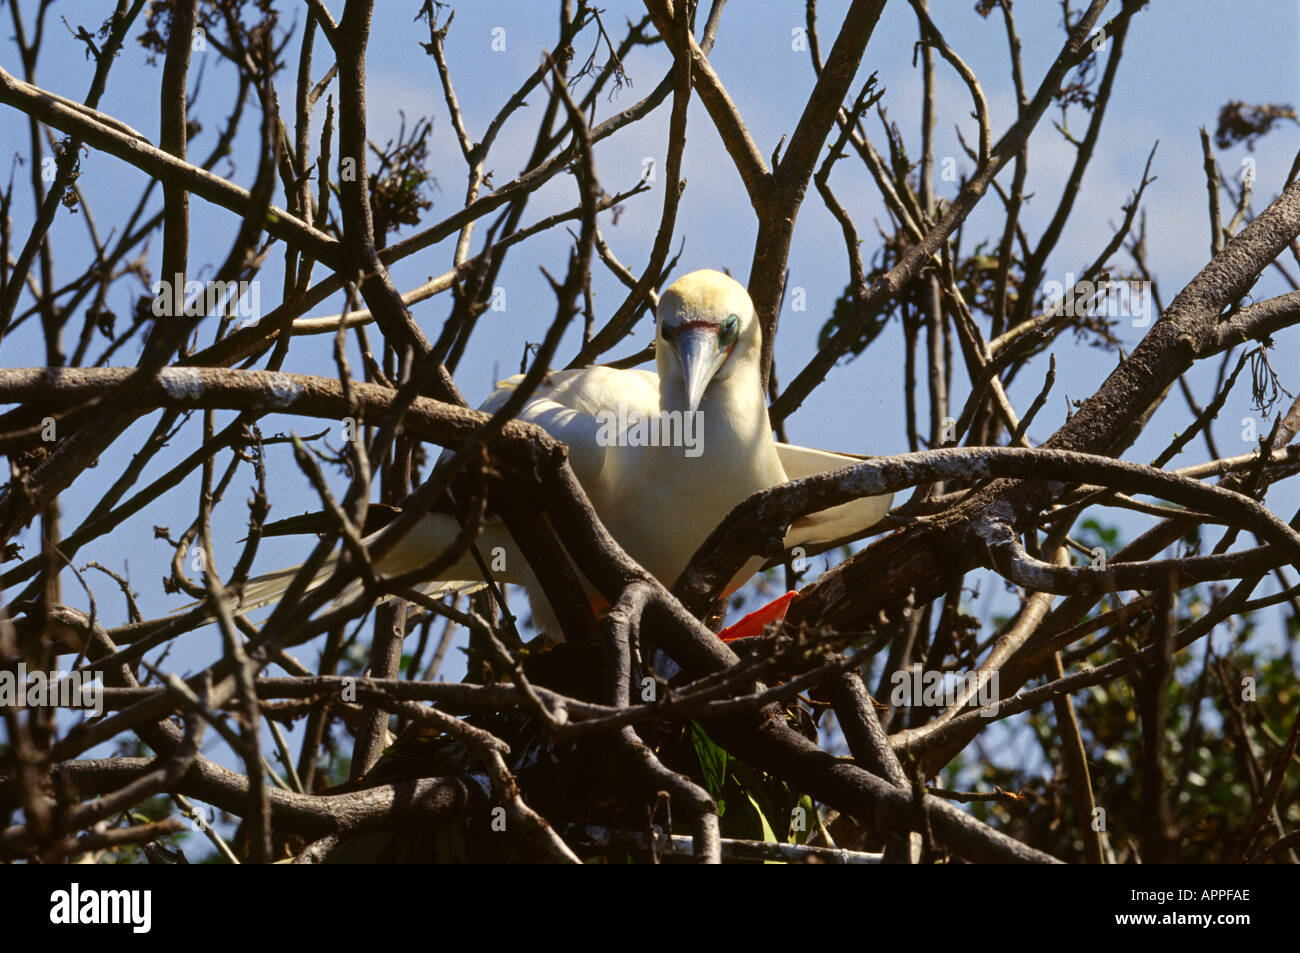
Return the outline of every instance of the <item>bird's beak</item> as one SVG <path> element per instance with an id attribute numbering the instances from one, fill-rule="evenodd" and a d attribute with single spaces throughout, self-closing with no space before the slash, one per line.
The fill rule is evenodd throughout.
<path id="1" fill-rule="evenodd" d="M 698 408 L 707 387 L 716 372 L 726 358 L 726 352 L 719 350 L 717 329 L 701 325 L 683 328 L 678 334 L 676 340 L 676 350 L 685 384 L 687 408 L 693 414 Z"/>

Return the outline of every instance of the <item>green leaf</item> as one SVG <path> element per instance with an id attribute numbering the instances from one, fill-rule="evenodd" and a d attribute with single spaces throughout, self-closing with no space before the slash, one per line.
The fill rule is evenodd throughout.
<path id="1" fill-rule="evenodd" d="M 778 840 L 774 831 L 753 795 L 746 791 L 746 795 L 748 800 L 759 820 L 762 828 L 762 839 L 767 842 L 777 842 Z"/>
<path id="2" fill-rule="evenodd" d="M 810 796 L 804 795 L 798 799 L 795 811 L 792 811 L 791 823 L 787 839 L 788 843 L 795 844 L 805 844 L 815 825 L 820 827 L 820 817 Z M 797 811 L 802 811 L 804 825 L 802 830 L 794 830 L 794 818 Z"/>
<path id="3" fill-rule="evenodd" d="M 725 750 L 713 742 L 698 723 L 691 722 L 692 742 L 700 764 L 706 790 L 719 804 L 719 814 L 722 810 L 721 795 L 726 780 L 728 755 Z"/>

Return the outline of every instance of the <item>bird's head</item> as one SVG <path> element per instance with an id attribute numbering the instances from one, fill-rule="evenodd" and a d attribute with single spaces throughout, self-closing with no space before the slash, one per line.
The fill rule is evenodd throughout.
<path id="1" fill-rule="evenodd" d="M 656 357 L 663 400 L 683 403 L 686 410 L 695 412 L 712 382 L 725 380 L 743 368 L 757 368 L 761 348 L 760 331 L 751 300 L 745 288 L 729 276 L 715 270 L 699 270 L 683 276 L 662 293 L 657 311 Z"/>

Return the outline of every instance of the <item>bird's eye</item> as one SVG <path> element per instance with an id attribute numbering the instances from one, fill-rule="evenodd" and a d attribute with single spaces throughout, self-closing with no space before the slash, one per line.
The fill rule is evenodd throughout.
<path id="1" fill-rule="evenodd" d="M 721 342 L 729 342 L 735 340 L 738 334 L 739 326 L 739 319 L 735 314 L 727 316 L 729 317 L 723 322 L 721 332 Z"/>
<path id="2" fill-rule="evenodd" d="M 666 342 L 675 347 L 676 345 L 676 334 L 678 329 L 666 323 L 661 325 L 661 334 Z"/>

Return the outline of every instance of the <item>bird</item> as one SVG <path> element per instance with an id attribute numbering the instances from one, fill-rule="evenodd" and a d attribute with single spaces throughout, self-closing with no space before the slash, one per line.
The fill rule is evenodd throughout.
<path id="1" fill-rule="evenodd" d="M 655 372 L 598 365 L 548 372 L 516 417 L 537 425 L 568 446 L 570 465 L 605 527 L 627 553 L 665 586 L 671 586 L 710 532 L 746 497 L 789 481 L 859 463 L 864 458 L 777 442 L 769 424 L 761 376 L 762 330 L 749 294 L 739 282 L 722 272 L 705 268 L 684 275 L 663 291 L 656 309 Z M 476 541 L 480 552 L 489 555 L 495 582 L 520 584 L 528 591 L 535 626 L 552 642 L 562 642 L 565 635 L 537 580 L 501 520 L 489 519 Z M 786 549 L 826 544 L 861 534 L 887 515 L 893 494 L 862 498 L 796 520 L 783 538 Z M 429 512 L 376 562 L 378 572 L 389 576 L 419 568 L 451 545 L 461 527 L 451 515 Z M 486 586 L 479 565 L 468 553 L 423 589 L 431 595 L 468 592 Z M 287 588 L 298 566 L 251 579 L 243 589 L 240 605 L 249 609 L 276 601 Z M 521 374 L 500 382 L 480 409 L 491 414 L 501 407 L 525 378 Z M 754 557 L 728 583 L 722 594 L 729 597 L 765 565 L 763 557 Z M 593 586 L 578 573 L 595 610 L 605 606 Z M 337 554 L 320 569 L 312 585 L 322 583 L 334 570 Z M 341 593 L 340 602 L 359 591 L 359 583 Z M 369 545 L 386 531 L 381 529 L 364 540 Z"/>

